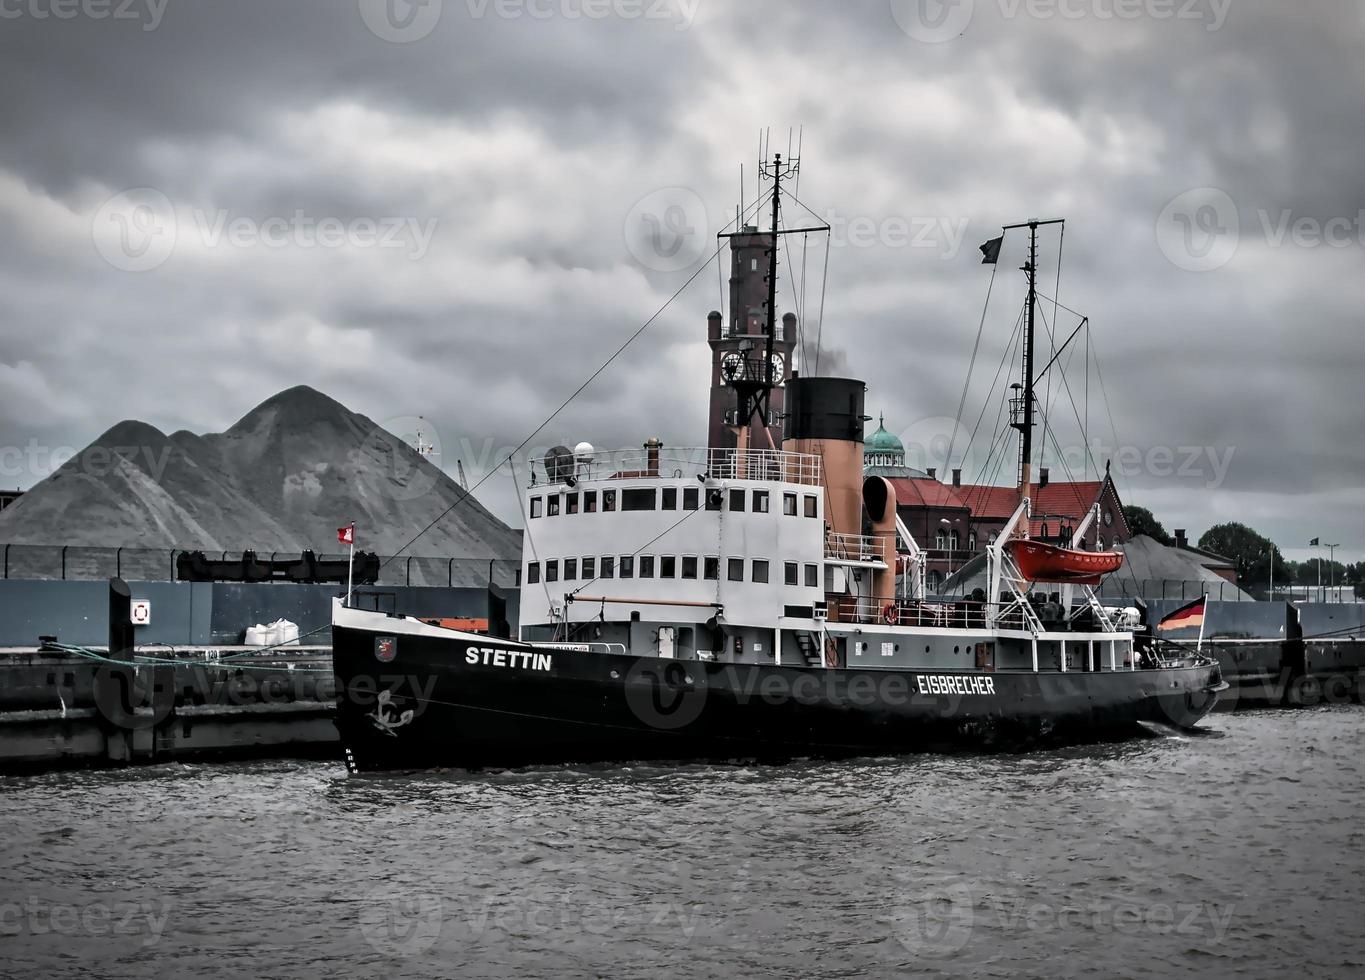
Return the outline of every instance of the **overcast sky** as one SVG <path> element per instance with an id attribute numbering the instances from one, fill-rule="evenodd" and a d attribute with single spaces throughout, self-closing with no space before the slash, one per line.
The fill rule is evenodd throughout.
<path id="1" fill-rule="evenodd" d="M 1365 558 L 1365 345 L 1362 210 L 1365 205 L 1365 7 L 1336 0 L 1002 0 L 732 3 L 706 0 L 354 0 L 333 2 L 1 0 L 0 26 L 0 485 L 29 487 L 63 447 L 80 447 L 122 418 L 140 418 L 164 430 L 220 431 L 273 392 L 303 382 L 398 430 L 423 415 L 448 471 L 459 457 L 473 480 L 540 423 L 701 265 L 739 200 L 742 163 L 752 203 L 759 128 L 785 153 L 789 127 L 804 127 L 799 198 L 835 227 L 824 294 L 824 372 L 846 370 L 869 383 L 868 406 L 912 447 L 942 446 L 952 426 L 991 275 L 975 248 L 1008 221 L 1066 216 L 1060 301 L 1087 316 L 1110 410 L 1079 345 L 1068 378 L 1097 453 L 1114 461 L 1121 496 L 1196 536 L 1217 520 L 1239 519 L 1273 536 L 1290 557 L 1305 558 L 1310 537 L 1343 542 L 1337 557 Z M 635 344 L 533 442 L 635 446 L 651 434 L 684 446 L 705 441 L 707 311 L 720 305 L 717 272 L 709 265 Z M 973 428 L 1019 312 L 1023 239 L 1009 237 L 997 274 L 964 427 Z M 792 287 L 803 253 L 794 239 L 780 303 L 815 331 L 825 247 L 811 236 L 804 289 Z M 491 508 L 512 519 L 511 478 L 502 470 L 479 491 Z M 1065 392 L 1053 413 L 1059 446 L 1083 445 Z M 968 479 L 987 463 L 995 400 L 968 454 Z M 1048 296 L 1056 283 L 1058 236 L 1046 232 L 1039 269 Z"/>

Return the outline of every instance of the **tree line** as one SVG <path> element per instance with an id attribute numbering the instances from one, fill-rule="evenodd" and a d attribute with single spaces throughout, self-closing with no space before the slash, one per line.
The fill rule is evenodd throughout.
<path id="1" fill-rule="evenodd" d="M 1325 556 L 1302 562 L 1287 560 L 1271 540 L 1248 526 L 1238 522 L 1226 522 L 1212 526 L 1199 537 L 1196 547 L 1235 562 L 1239 583 L 1246 585 L 1270 585 L 1273 561 L 1273 580 L 1276 585 L 1327 586 L 1332 584 L 1353 586 L 1356 595 L 1365 597 L 1365 562 L 1346 563 L 1330 560 Z M 1165 545 L 1174 545 L 1174 540 L 1159 520 L 1146 507 L 1124 506 L 1124 516 L 1133 535 L 1147 535 Z"/>

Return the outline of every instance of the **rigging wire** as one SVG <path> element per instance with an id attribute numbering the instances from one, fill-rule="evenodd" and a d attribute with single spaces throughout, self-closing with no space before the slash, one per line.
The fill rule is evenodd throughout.
<path id="1" fill-rule="evenodd" d="M 1022 308 L 1002 356 L 1001 362 L 987 390 L 994 391 L 1006 365 L 1012 360 L 1017 347 L 1023 320 L 1023 312 Z M 969 436 L 968 442 L 963 451 L 963 458 L 966 458 L 980 428 L 983 419 L 990 402 L 988 398 L 983 401 L 982 408 L 977 420 Z"/>
<path id="2" fill-rule="evenodd" d="M 700 264 L 697 268 L 641 326 L 634 331 L 618 348 L 549 415 L 530 433 L 512 449 L 503 463 L 508 463 L 557 417 L 640 337 L 646 332 L 682 292 L 686 290 L 709 265 L 712 258 L 727 246 L 723 240 L 713 255 Z M 500 464 L 493 467 L 471 486 L 462 495 L 380 564 L 382 569 L 395 560 L 414 543 L 433 528 L 465 501 L 500 468 Z M 763 203 L 761 199 L 754 201 L 754 208 L 759 207 Z"/>
<path id="3" fill-rule="evenodd" d="M 954 425 L 945 459 L 945 466 L 951 466 L 952 454 L 966 401 L 972 376 L 980 347 L 994 282 L 999 262 L 993 264 L 988 288 L 973 347 L 968 370 L 956 415 Z"/>
<path id="4" fill-rule="evenodd" d="M 516 474 L 515 461 L 509 457 L 508 464 L 509 470 L 514 486 L 514 490 L 522 520 L 525 536 L 535 562 L 539 564 L 540 559 L 535 545 L 530 523 L 527 517 L 520 485 Z M 548 582 L 542 576 L 542 583 L 545 593 L 547 608 L 552 605 L 552 599 L 548 587 Z"/>
<path id="5" fill-rule="evenodd" d="M 813 376 L 819 376 L 819 368 L 822 349 L 823 319 L 824 309 L 827 293 L 828 271 L 832 236 L 827 233 L 823 272 L 822 277 L 820 305 L 817 320 L 815 366 Z"/>
<path id="6" fill-rule="evenodd" d="M 632 552 L 627 553 L 624 557 L 637 557 L 646 549 L 670 533 L 692 517 L 705 510 L 704 502 L 695 510 L 688 511 L 683 517 Z M 597 575 L 566 594 L 566 600 L 575 596 L 588 586 L 600 580 L 603 576 Z"/>

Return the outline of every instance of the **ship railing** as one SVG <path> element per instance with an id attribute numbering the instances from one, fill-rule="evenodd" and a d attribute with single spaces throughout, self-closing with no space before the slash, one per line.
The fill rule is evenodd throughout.
<path id="1" fill-rule="evenodd" d="M 828 599 L 829 621 L 865 625 L 905 626 L 950 629 L 984 629 L 987 625 L 987 612 L 986 603 L 974 600 L 964 600 L 953 602 L 931 602 L 902 598 L 894 600 L 875 600 L 864 597 L 832 597 Z M 1028 628 L 1021 611 L 1015 610 L 999 619 L 998 628 L 1022 630 Z"/>
<path id="2" fill-rule="evenodd" d="M 827 560 L 838 562 L 865 562 L 884 563 L 883 540 L 877 536 L 831 532 L 826 533 L 825 552 Z"/>
<path id="3" fill-rule="evenodd" d="M 815 455 L 778 450 L 697 448 L 645 447 L 632 449 L 560 454 L 532 460 L 530 486 L 629 479 L 670 479 L 743 480 L 793 483 L 819 487 L 822 482 L 821 458 Z"/>

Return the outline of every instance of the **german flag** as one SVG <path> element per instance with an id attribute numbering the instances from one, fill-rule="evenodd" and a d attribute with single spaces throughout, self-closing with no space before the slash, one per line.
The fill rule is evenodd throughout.
<path id="1" fill-rule="evenodd" d="M 1180 629 L 1192 627 L 1202 627 L 1204 620 L 1205 608 L 1207 596 L 1201 597 L 1179 608 L 1161 619 L 1157 625 L 1157 629 L 1162 631 Z"/>

